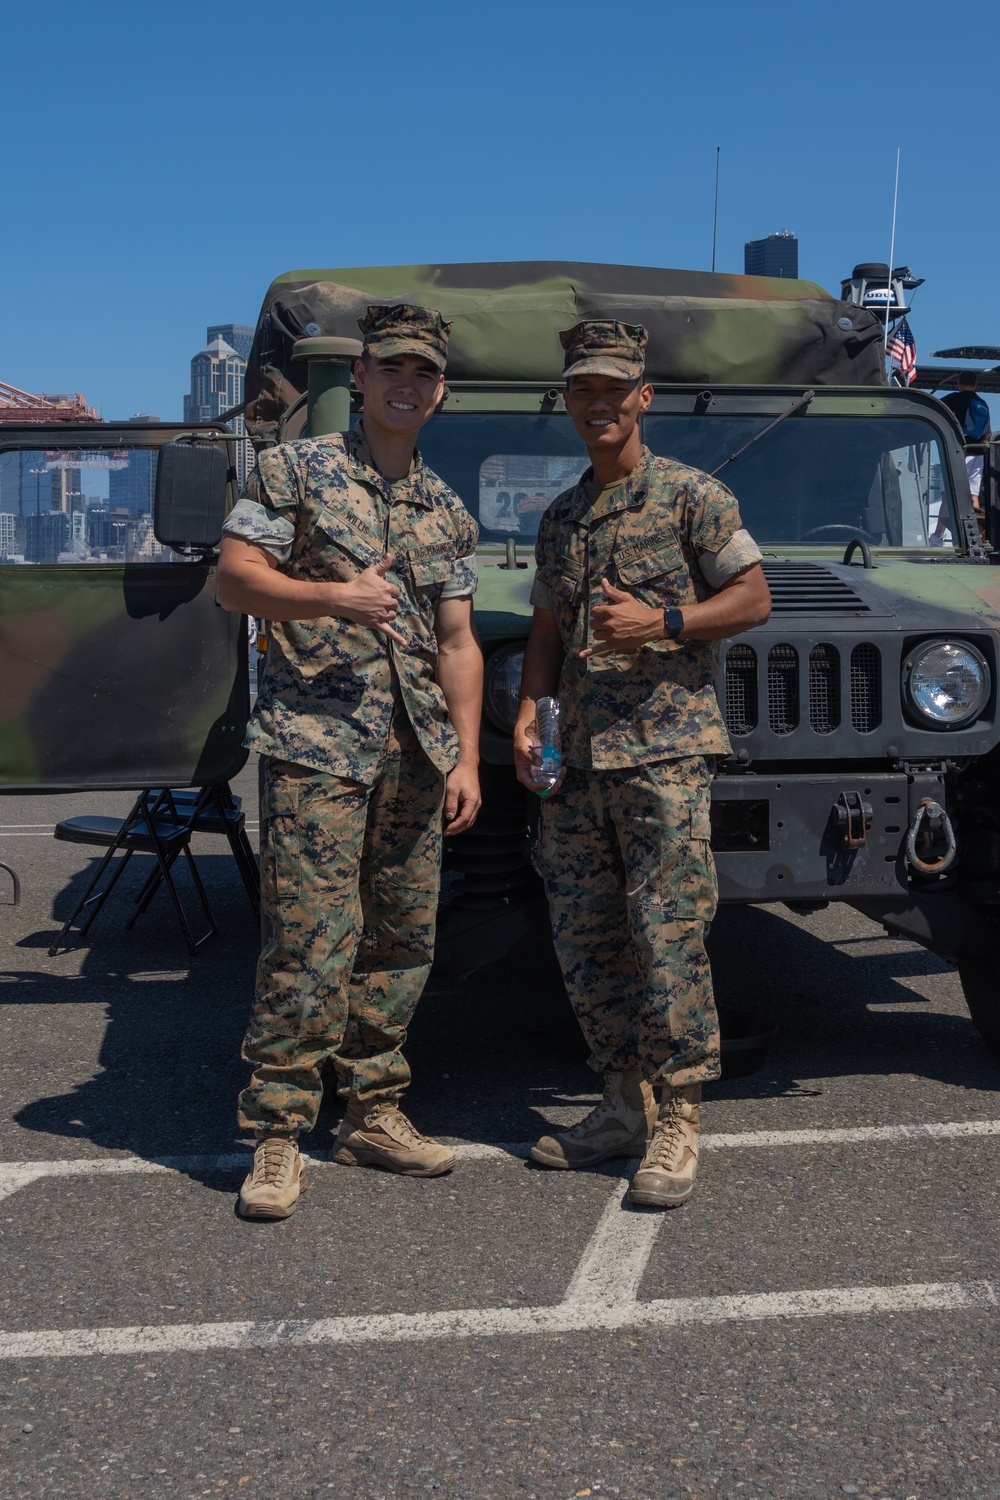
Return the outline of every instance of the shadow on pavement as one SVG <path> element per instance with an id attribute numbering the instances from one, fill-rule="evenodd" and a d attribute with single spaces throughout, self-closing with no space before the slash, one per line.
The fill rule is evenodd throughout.
<path id="1" fill-rule="evenodd" d="M 12 965 L 4 991 L 4 1004 L 57 1006 L 100 1003 L 107 1015 L 97 1074 L 69 1090 L 33 1100 L 16 1114 L 17 1124 L 32 1131 L 149 1157 L 233 1152 L 236 1097 L 247 1072 L 238 1055 L 250 1005 L 258 935 L 228 856 L 198 856 L 222 934 L 189 960 L 171 911 L 162 893 L 130 934 L 123 929 L 144 870 L 129 871 L 93 928 L 79 975 L 63 975 Z M 855 958 L 848 938 L 839 950 L 810 928 L 763 908 L 724 908 L 711 937 L 719 1003 L 761 1013 L 779 1025 L 764 1067 L 753 1076 L 712 1084 L 711 1098 L 733 1100 L 816 1094 L 811 1081 L 849 1074 L 907 1074 L 972 1090 L 997 1090 L 1000 1074 L 965 1015 L 930 1007 L 903 981 L 947 974 L 947 966 L 929 954 L 887 943 Z M 550 1112 L 579 1105 L 599 1092 L 550 949 L 536 944 L 459 981 L 433 980 L 417 1013 L 407 1048 L 415 1079 L 406 1104 L 420 1130 L 475 1141 L 533 1140 Z M 87 876 L 84 870 L 57 895 L 54 926 L 22 937 L 21 949 L 45 947 Z M 340 1114 L 332 1102 L 307 1146 L 324 1148 Z"/>

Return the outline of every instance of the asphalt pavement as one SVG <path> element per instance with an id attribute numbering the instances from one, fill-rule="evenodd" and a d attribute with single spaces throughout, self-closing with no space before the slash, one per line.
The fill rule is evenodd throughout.
<path id="1" fill-rule="evenodd" d="M 422 1494 L 447 1500 L 670 1500 L 675 1497 L 998 1497 L 1000 1068 L 971 1027 L 954 970 L 844 908 L 800 917 L 781 907 L 723 910 L 711 937 L 719 1002 L 771 1018 L 778 1028 L 760 1071 L 706 1089 L 701 1181 L 689 1205 L 665 1215 L 625 1208 L 626 1163 L 579 1175 L 533 1169 L 524 1154 L 545 1125 L 577 1120 L 599 1094 L 549 953 L 529 947 L 464 980 L 432 980 L 407 1046 L 415 1076 L 407 1107 L 418 1127 L 456 1144 L 459 1165 L 449 1177 L 423 1182 L 331 1165 L 328 1148 L 339 1114 L 331 1103 L 310 1143 L 309 1187 L 295 1216 L 281 1224 L 244 1224 L 232 1209 L 249 1154 L 233 1123 L 258 935 L 225 841 L 199 835 L 194 847 L 221 933 L 190 959 L 164 894 L 125 932 L 149 858 L 137 855 L 83 945 L 50 959 L 47 948 L 92 867 L 96 851 L 52 839 L 57 819 L 89 811 L 125 812 L 128 794 L 0 798 L 0 857 L 21 873 L 21 906 L 0 870 L 4 1063 L 0 1080 L 0 1497 L 327 1496 L 380 1500 Z M 246 770 L 238 787 L 252 809 L 256 777 Z"/>

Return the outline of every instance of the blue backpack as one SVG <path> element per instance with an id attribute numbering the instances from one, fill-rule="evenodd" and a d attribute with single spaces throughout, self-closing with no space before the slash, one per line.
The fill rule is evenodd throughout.
<path id="1" fill-rule="evenodd" d="M 979 441 L 983 439 L 989 426 L 990 412 L 988 405 L 980 396 L 972 393 L 963 422 L 963 431 L 966 438 L 971 441 Z"/>

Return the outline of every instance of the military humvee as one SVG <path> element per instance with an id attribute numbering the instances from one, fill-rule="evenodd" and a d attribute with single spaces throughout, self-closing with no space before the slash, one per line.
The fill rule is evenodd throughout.
<path id="1" fill-rule="evenodd" d="M 650 330 L 647 374 L 656 391 L 643 428 L 648 447 L 718 475 L 738 496 L 746 525 L 763 549 L 774 608 L 768 625 L 722 645 L 718 687 L 734 751 L 718 768 L 713 789 L 713 839 L 723 901 L 785 902 L 802 910 L 841 900 L 957 964 L 973 1019 L 990 1046 L 1000 1051 L 1000 731 L 997 688 L 1000 604 L 996 497 L 988 484 L 988 543 L 983 543 L 971 505 L 960 430 L 948 409 L 929 395 L 885 385 L 881 324 L 872 313 L 803 282 L 626 267 L 546 263 L 300 271 L 278 278 L 265 297 L 247 372 L 247 427 L 257 445 L 345 426 L 356 418 L 347 355 L 367 303 L 407 300 L 436 307 L 453 321 L 447 398 L 421 438 L 423 455 L 478 516 L 481 538 L 477 621 L 488 660 L 482 737 L 484 808 L 475 829 L 452 842 L 439 947 L 451 968 L 470 969 L 544 927 L 543 907 L 530 865 L 530 828 L 536 805 L 514 779 L 510 752 L 539 517 L 552 498 L 582 473 L 587 459 L 561 402 L 559 330 L 589 315 L 644 323 Z M 165 612 L 172 620 L 195 599 L 232 656 L 191 657 L 191 672 L 214 673 L 188 737 L 232 746 L 244 682 L 241 636 L 232 621 L 205 614 L 212 569 L 204 532 L 199 560 L 148 567 L 200 571 L 200 589 Z M 39 763 L 38 697 L 58 695 L 61 657 L 52 650 L 11 708 L 12 737 L 0 737 L 0 784 L 51 785 Z M 5 627 L 10 573 L 63 614 L 64 636 L 82 640 L 60 601 L 112 562 L 60 570 L 41 562 L 0 573 L 0 712 L 8 661 L 25 659 L 26 626 Z M 130 427 L 131 443 L 183 447 L 176 434 Z M 185 526 L 164 513 L 155 531 L 181 546 Z M 206 463 L 217 442 L 197 445 Z"/>

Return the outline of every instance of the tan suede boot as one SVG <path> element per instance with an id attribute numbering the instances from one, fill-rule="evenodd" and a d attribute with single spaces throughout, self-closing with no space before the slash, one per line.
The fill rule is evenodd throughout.
<path id="1" fill-rule="evenodd" d="M 375 1167 L 405 1175 L 424 1177 L 434 1177 L 451 1171 L 457 1159 L 451 1150 L 430 1138 L 420 1134 L 392 1100 L 382 1100 L 366 1104 L 352 1095 L 334 1145 L 332 1160 L 342 1165 Z"/>
<path id="2" fill-rule="evenodd" d="M 238 1213 L 245 1218 L 272 1220 L 288 1218 L 294 1210 L 300 1193 L 306 1186 L 304 1168 L 295 1135 L 268 1133 L 259 1136 L 252 1170 L 243 1183 L 238 1200 Z"/>
<path id="3" fill-rule="evenodd" d="M 613 1158 L 638 1156 L 645 1151 L 648 1137 L 657 1116 L 653 1091 L 637 1068 L 624 1073 L 606 1074 L 603 1098 L 580 1122 L 564 1131 L 542 1137 L 530 1151 L 531 1160 L 546 1166 L 571 1170 L 591 1167 Z"/>
<path id="4" fill-rule="evenodd" d="M 628 1200 L 633 1204 L 662 1208 L 678 1206 L 692 1194 L 696 1176 L 699 1146 L 701 1083 L 677 1088 L 667 1085 L 663 1086 L 658 1117 L 644 1158 L 631 1183 Z"/>

